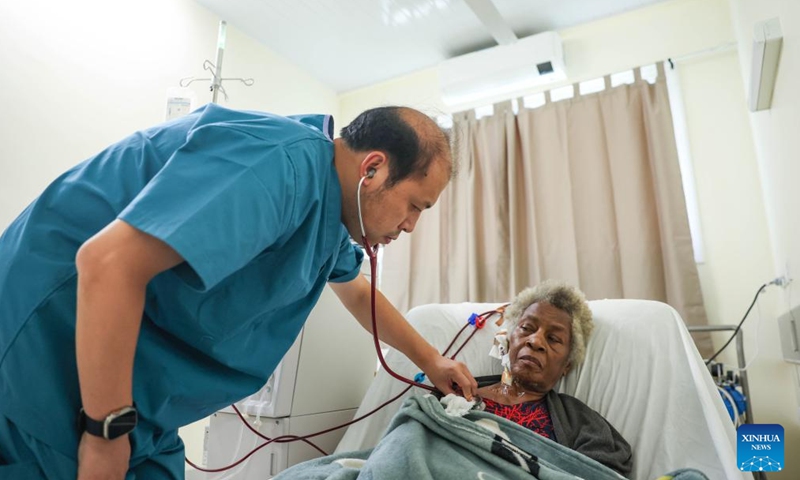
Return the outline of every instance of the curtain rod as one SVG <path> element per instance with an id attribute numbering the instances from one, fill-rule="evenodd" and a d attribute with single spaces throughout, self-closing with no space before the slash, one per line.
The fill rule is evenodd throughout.
<path id="1" fill-rule="evenodd" d="M 737 49 L 739 43 L 735 41 L 731 41 L 712 47 L 676 57 L 667 58 L 669 63 L 674 63 L 682 62 L 697 58 L 725 52 Z"/>

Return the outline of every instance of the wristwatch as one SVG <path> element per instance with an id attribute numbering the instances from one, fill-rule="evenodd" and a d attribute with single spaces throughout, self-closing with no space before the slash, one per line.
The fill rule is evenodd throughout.
<path id="1" fill-rule="evenodd" d="M 80 411 L 79 430 L 81 433 L 85 431 L 89 434 L 111 440 L 129 433 L 136 427 L 138 420 L 138 413 L 134 402 L 134 405 L 121 408 L 121 409 L 111 413 L 102 420 L 96 420 L 88 417 L 82 407 Z"/>

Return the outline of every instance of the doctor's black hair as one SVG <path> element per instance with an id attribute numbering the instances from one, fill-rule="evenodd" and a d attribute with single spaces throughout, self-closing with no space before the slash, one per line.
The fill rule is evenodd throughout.
<path id="1" fill-rule="evenodd" d="M 432 163 L 437 158 L 446 157 L 450 163 L 449 168 L 453 174 L 453 168 L 448 135 L 431 119 L 422 113 L 407 107 L 385 106 L 366 110 L 359 115 L 348 125 L 341 130 L 341 137 L 349 149 L 359 152 L 364 152 L 376 150 L 384 152 L 389 157 L 389 175 L 385 185 L 388 189 L 405 179 L 423 177 Z"/>

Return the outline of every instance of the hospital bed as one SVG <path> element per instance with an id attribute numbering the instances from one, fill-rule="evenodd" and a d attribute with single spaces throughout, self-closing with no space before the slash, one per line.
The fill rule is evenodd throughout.
<path id="1" fill-rule="evenodd" d="M 738 471 L 736 466 L 735 431 L 715 386 L 682 320 L 675 310 L 663 303 L 643 300 L 602 300 L 589 302 L 594 316 L 595 328 L 588 345 L 586 359 L 582 366 L 571 371 L 557 387 L 558 391 L 575 396 L 603 415 L 630 443 L 634 453 L 634 466 L 631 478 L 638 480 L 653 480 L 670 471 L 686 467 L 700 469 L 711 479 L 752 479 L 751 474 Z M 424 337 L 442 351 L 472 314 L 495 309 L 499 304 L 463 304 L 419 306 L 408 313 L 407 319 Z M 366 449 L 376 445 L 403 400 L 399 400 L 348 429 L 337 448 L 336 453 Z M 489 320 L 456 358 L 467 365 L 475 377 L 501 373 L 499 361 L 487 356 L 497 328 L 494 317 Z M 361 416 L 402 391 L 406 387 L 380 369 L 368 390 L 355 416 Z M 386 356 L 387 364 L 397 373 L 412 379 L 420 370 L 398 351 L 390 350 Z M 426 393 L 414 388 L 405 395 Z M 466 339 L 468 329 L 461 338 Z"/>

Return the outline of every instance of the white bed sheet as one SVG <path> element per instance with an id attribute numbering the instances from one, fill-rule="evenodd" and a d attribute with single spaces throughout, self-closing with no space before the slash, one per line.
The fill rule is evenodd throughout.
<path id="1" fill-rule="evenodd" d="M 643 300 L 602 300 L 589 302 L 594 316 L 595 329 L 588 346 L 585 364 L 568 374 L 557 388 L 561 392 L 575 396 L 603 415 L 631 444 L 634 454 L 633 480 L 650 480 L 677 468 L 692 467 L 701 470 L 712 480 L 752 478 L 751 474 L 741 472 L 736 468 L 735 431 L 712 380 L 681 319 L 675 310 L 663 303 Z M 425 338 L 440 350 L 444 349 L 471 314 L 493 309 L 498 305 L 464 303 L 420 306 L 407 313 L 408 320 Z M 337 448 L 336 453 L 370 448 L 377 443 L 402 402 L 400 399 L 372 416 L 350 427 Z M 499 361 L 487 356 L 496 328 L 493 317 L 456 358 L 466 363 L 475 376 L 500 374 Z M 404 385 L 380 369 L 364 398 L 356 416 L 365 414 L 404 389 Z M 386 356 L 387 363 L 398 373 L 411 378 L 420 371 L 403 355 L 392 349 Z M 405 395 L 424 391 L 415 388 Z"/>

